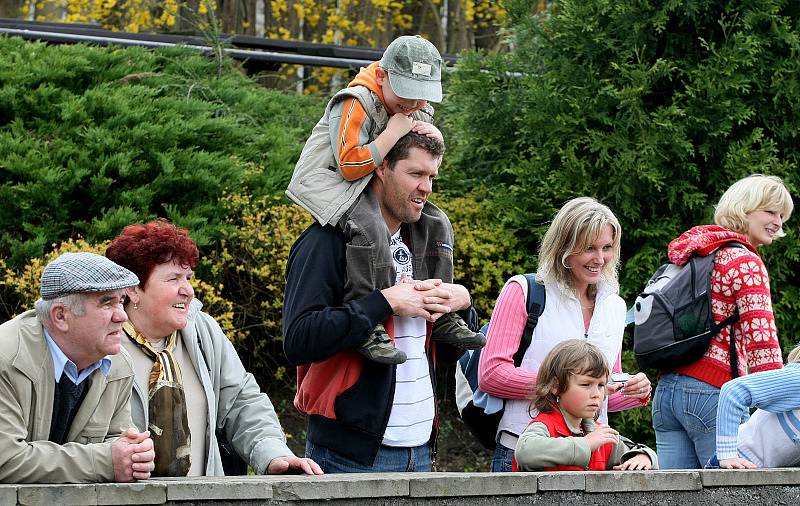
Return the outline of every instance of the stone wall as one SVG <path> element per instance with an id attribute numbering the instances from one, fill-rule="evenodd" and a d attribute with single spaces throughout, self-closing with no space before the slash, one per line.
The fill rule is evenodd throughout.
<path id="1" fill-rule="evenodd" d="M 219 478 L 154 479 L 147 482 L 131 484 L 67 485 L 0 485 L 0 504 L 55 505 L 234 504 L 238 505 L 259 504 L 292 506 L 290 504 L 371 506 L 410 505 L 464 506 L 551 505 L 566 504 L 584 506 L 606 504 L 621 505 L 724 505 L 745 506 L 767 504 L 773 505 L 800 505 L 800 468 L 744 471 L 707 470 L 703 471 L 585 472 L 493 474 L 489 473 L 429 473 L 407 474 L 330 475 L 318 477 L 290 476 L 262 476 Z"/>

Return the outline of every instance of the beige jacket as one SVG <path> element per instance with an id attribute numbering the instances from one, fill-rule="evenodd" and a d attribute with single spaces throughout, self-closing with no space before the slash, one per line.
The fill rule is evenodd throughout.
<path id="1" fill-rule="evenodd" d="M 90 381 L 89 388 L 69 431 L 67 444 L 59 445 L 48 441 L 51 422 L 55 385 L 53 361 L 44 337 L 42 326 L 32 309 L 0 326 L 0 483 L 68 483 L 113 481 L 114 477 L 111 455 L 111 442 L 132 424 L 130 414 L 130 399 L 133 380 L 132 362 L 125 349 L 112 358 L 112 365 L 107 378 L 97 369 L 86 381 Z"/>

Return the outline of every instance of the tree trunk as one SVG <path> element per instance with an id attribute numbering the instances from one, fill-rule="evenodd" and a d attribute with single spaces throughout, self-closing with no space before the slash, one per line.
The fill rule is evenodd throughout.
<path id="1" fill-rule="evenodd" d="M 21 9 L 25 2 L 19 0 L 0 0 L 0 17 L 5 18 L 16 18 L 20 15 Z"/>

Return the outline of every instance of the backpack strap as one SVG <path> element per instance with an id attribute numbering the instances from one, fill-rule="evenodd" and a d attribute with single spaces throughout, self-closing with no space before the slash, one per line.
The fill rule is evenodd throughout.
<path id="1" fill-rule="evenodd" d="M 734 327 L 732 322 L 730 328 L 729 338 L 730 346 L 729 350 L 730 356 L 730 364 L 731 368 L 732 378 L 736 379 L 739 375 L 738 366 L 738 356 L 736 352 L 736 348 L 734 334 Z M 738 318 L 738 309 L 736 315 Z"/>
<path id="2" fill-rule="evenodd" d="M 519 348 L 513 356 L 513 360 L 516 367 L 520 366 L 523 358 L 532 341 L 532 335 L 540 317 L 544 310 L 546 301 L 546 293 L 545 286 L 537 282 L 534 274 L 529 273 L 524 275 L 526 284 L 522 285 L 526 295 L 526 309 L 528 314 L 524 330 L 520 340 Z M 516 279 L 518 283 L 522 284 L 520 279 Z M 523 276 L 514 276 L 518 278 Z"/>
<path id="3" fill-rule="evenodd" d="M 734 324 L 741 318 L 737 307 L 732 315 L 720 322 L 719 327 L 720 329 L 730 325 L 729 338 L 729 355 L 732 378 L 736 378 L 739 376 L 738 367 L 738 356 L 736 352 L 736 348 L 734 334 Z M 718 253 L 720 249 L 728 247 L 743 248 L 747 247 L 739 241 L 729 241 L 716 251 Z"/>

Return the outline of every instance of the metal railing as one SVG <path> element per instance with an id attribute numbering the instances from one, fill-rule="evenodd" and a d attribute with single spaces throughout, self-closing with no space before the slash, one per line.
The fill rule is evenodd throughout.
<path id="1" fill-rule="evenodd" d="M 225 53 L 234 59 L 243 62 L 248 71 L 255 72 L 278 69 L 281 64 L 357 69 L 380 59 L 383 50 L 363 47 L 351 47 L 274 39 L 240 35 L 223 35 Z M 32 40 L 62 44 L 84 43 L 103 46 L 113 45 L 155 48 L 181 45 L 205 53 L 210 53 L 214 51 L 205 38 L 194 34 L 165 34 L 118 32 L 109 31 L 94 25 L 28 21 L 0 18 L 0 33 Z M 454 55 L 442 55 L 446 62 L 452 65 L 457 60 Z"/>

